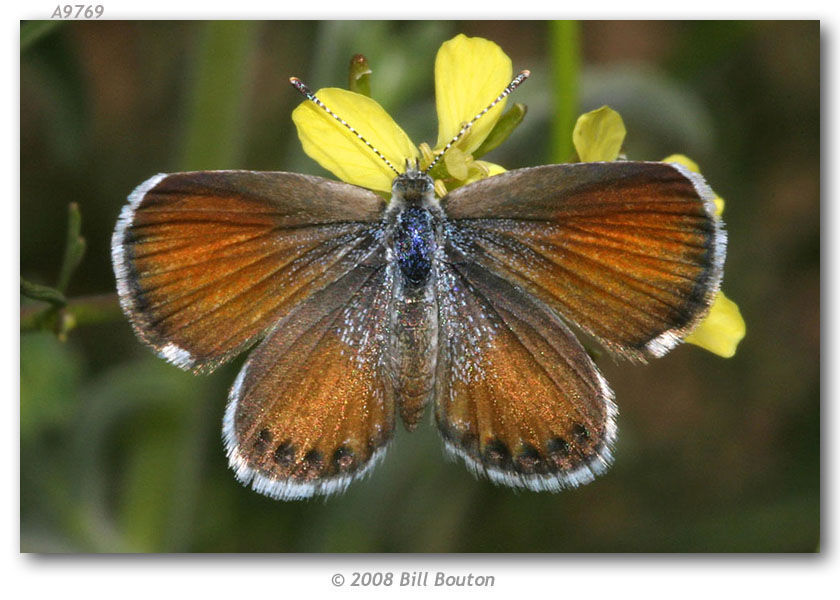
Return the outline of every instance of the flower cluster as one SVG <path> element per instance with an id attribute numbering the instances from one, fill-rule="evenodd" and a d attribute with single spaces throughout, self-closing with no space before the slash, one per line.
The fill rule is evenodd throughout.
<path id="1" fill-rule="evenodd" d="M 405 132 L 379 104 L 367 96 L 338 88 L 319 89 L 317 95 L 331 110 L 364 134 L 365 139 L 393 164 L 402 167 L 406 161 L 421 156 L 421 167 L 428 166 L 435 155 L 458 133 L 462 126 L 486 107 L 513 78 L 512 62 L 498 45 L 488 40 L 459 35 L 441 45 L 435 61 L 436 106 L 439 124 L 437 143 L 433 149 L 424 143 L 417 148 Z M 304 102 L 295 109 L 292 116 L 305 152 L 323 167 L 344 181 L 379 192 L 390 193 L 394 174 L 385 162 L 371 152 L 357 136 L 312 102 Z M 504 113 L 506 98 L 497 104 L 472 126 L 444 156 L 442 161 L 432 172 L 439 195 L 444 195 L 447 190 L 505 171 L 501 166 L 477 159 L 489 150 L 488 143 L 492 139 L 494 148 L 521 122 L 522 108 L 512 110 L 514 118 L 501 119 Z"/>

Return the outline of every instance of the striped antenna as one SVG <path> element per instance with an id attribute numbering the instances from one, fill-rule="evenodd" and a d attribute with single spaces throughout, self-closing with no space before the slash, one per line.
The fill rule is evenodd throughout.
<path id="1" fill-rule="evenodd" d="M 446 152 L 450 148 L 470 129 L 475 122 L 515 90 L 524 80 L 530 76 L 530 71 L 523 70 L 506 86 L 499 96 L 461 128 L 459 132 L 455 135 L 437 155 L 425 170 L 428 174 Z"/>
<path id="2" fill-rule="evenodd" d="M 383 160 L 388 167 L 398 175 L 401 174 L 386 157 L 347 122 L 332 111 L 299 79 L 295 77 L 291 77 L 290 82 L 301 94 L 321 108 L 328 114 L 349 130 L 360 140 L 374 152 L 377 156 Z"/>

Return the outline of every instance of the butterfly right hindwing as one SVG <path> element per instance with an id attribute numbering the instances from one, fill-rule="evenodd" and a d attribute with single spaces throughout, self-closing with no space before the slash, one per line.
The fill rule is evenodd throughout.
<path id="1" fill-rule="evenodd" d="M 440 331 L 435 417 L 448 450 L 464 459 L 470 469 L 504 485 L 554 491 L 586 483 L 605 470 L 611 462 L 611 447 L 616 435 L 615 417 L 616 411 L 611 390 L 583 347 L 552 311 L 511 284 L 470 262 L 440 264 L 438 292 Z"/>

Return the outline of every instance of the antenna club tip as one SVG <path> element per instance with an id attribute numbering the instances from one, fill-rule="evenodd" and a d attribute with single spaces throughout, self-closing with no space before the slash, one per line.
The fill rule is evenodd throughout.
<path id="1" fill-rule="evenodd" d="M 531 74 L 530 70 L 525 69 L 527 70 L 522 70 L 520 74 L 522 76 L 525 78 L 529 77 Z"/>
<path id="2" fill-rule="evenodd" d="M 289 80 L 290 84 L 300 93 L 308 98 L 312 95 L 311 91 L 308 88 L 299 78 L 295 77 L 290 77 Z"/>

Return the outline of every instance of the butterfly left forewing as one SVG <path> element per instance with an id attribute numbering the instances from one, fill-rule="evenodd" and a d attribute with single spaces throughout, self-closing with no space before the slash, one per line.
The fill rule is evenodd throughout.
<path id="1" fill-rule="evenodd" d="M 393 434 L 395 407 L 391 382 L 387 374 L 388 315 L 393 281 L 385 264 L 362 264 L 336 282 L 312 296 L 281 321 L 248 359 L 231 390 L 224 425 L 224 436 L 231 467 L 242 482 L 267 496 L 287 500 L 334 493 L 344 490 L 350 482 L 368 471 L 383 453 Z"/>
<path id="2" fill-rule="evenodd" d="M 136 188 L 124 207 L 112 239 L 112 254 L 120 301 L 138 336 L 169 361 L 185 369 L 208 372 L 259 340 L 277 320 L 316 291 L 341 277 L 380 245 L 380 219 L 385 201 L 369 190 L 312 176 L 281 172 L 207 171 L 154 176 Z"/>
<path id="3" fill-rule="evenodd" d="M 437 276 L 440 333 L 435 412 L 436 421 L 449 451 L 463 458 L 470 469 L 500 484 L 537 490 L 558 490 L 586 483 L 605 470 L 611 461 L 611 446 L 616 434 L 616 410 L 609 387 L 582 346 L 556 315 L 541 303 L 479 265 L 466 261 L 451 260 L 440 264 Z"/>

